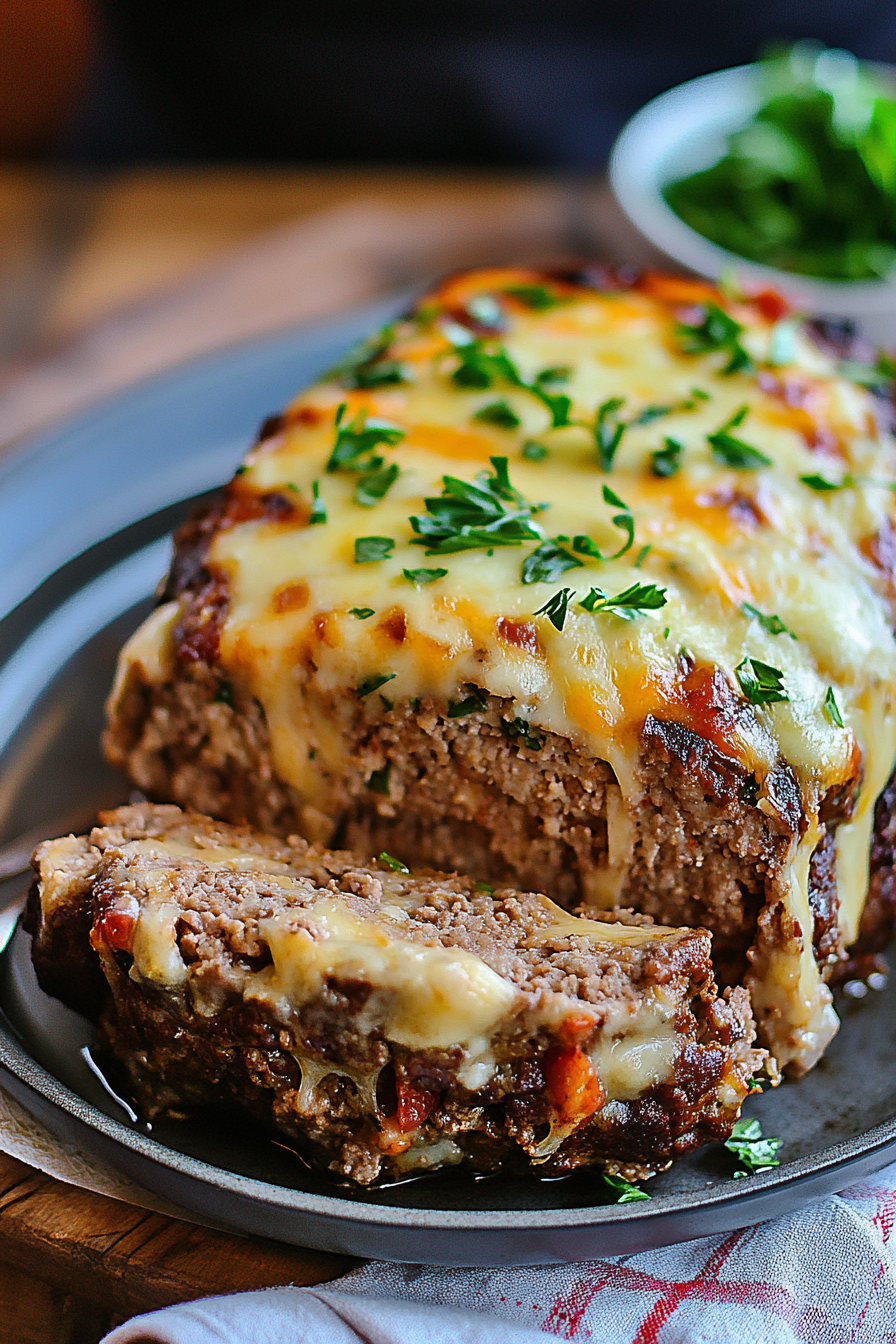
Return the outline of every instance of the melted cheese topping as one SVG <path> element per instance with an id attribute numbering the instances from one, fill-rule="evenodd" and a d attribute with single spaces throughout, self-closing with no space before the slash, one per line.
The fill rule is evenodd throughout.
<path id="1" fill-rule="evenodd" d="M 735 668 L 748 656 L 779 668 L 790 699 L 761 707 L 729 729 L 722 748 L 761 781 L 782 757 L 797 773 L 810 831 L 823 793 L 853 776 L 860 755 L 862 780 L 855 819 L 838 830 L 837 876 L 844 933 L 854 938 L 866 892 L 868 843 L 875 799 L 896 757 L 896 647 L 877 574 L 862 548 L 890 525 L 896 444 L 877 427 L 869 394 L 839 376 L 833 362 L 800 334 L 786 367 L 772 366 L 773 326 L 752 303 L 729 304 L 754 366 L 727 374 L 730 351 L 684 352 L 676 327 L 710 291 L 689 282 L 653 281 L 631 292 L 605 294 L 555 285 L 558 304 L 536 312 L 505 294 L 507 286 L 545 283 L 535 274 L 507 270 L 451 280 L 420 317 L 397 325 L 388 355 L 409 371 L 407 383 L 347 393 L 337 380 L 318 383 L 293 404 L 282 430 L 250 452 L 237 492 L 279 492 L 300 505 L 293 519 L 239 523 L 217 532 L 209 561 L 228 577 L 231 599 L 220 643 L 224 672 L 265 707 L 276 771 L 305 803 L 309 838 L 325 838 L 346 764 L 337 696 L 387 673 L 389 700 L 450 699 L 468 682 L 511 700 L 530 723 L 570 738 L 612 765 L 619 787 L 608 808 L 609 863 L 594 879 L 593 901 L 606 909 L 618 898 L 631 851 L 632 819 L 640 796 L 639 735 L 649 713 L 706 728 L 682 690 L 679 651 L 725 673 L 736 693 Z M 632 511 L 635 543 L 614 561 L 590 561 L 550 583 L 522 584 L 520 563 L 536 544 L 426 558 L 408 522 L 451 474 L 469 481 L 497 455 L 509 457 L 512 484 L 529 500 L 550 505 L 536 517 L 548 537 L 588 535 L 605 554 L 619 549 L 622 534 L 600 489 L 608 484 Z M 813 1060 L 835 1019 L 812 959 L 806 847 L 795 843 L 781 899 L 803 928 L 803 948 L 752 979 L 770 1043 L 784 1058 Z M 499 379 L 488 389 L 460 386 L 450 377 L 458 362 L 444 314 L 484 293 L 499 298 L 508 325 L 500 340 L 525 381 L 563 365 L 577 425 L 551 429 L 548 409 L 530 390 Z M 376 449 L 401 472 L 384 499 L 369 509 L 354 501 L 358 473 L 324 470 L 334 443 L 337 406 L 346 402 L 346 423 L 360 411 L 402 428 L 401 443 Z M 668 604 L 629 621 L 590 613 L 571 601 L 562 631 L 536 611 L 563 585 L 582 597 L 593 584 L 613 595 L 637 582 L 664 587 Z M 745 408 L 749 411 L 730 431 L 772 460 L 760 471 L 732 469 L 715 460 L 708 438 Z M 609 475 L 599 467 L 593 428 L 597 408 L 612 398 L 625 398 L 620 414 L 628 423 Z M 664 480 L 651 473 L 651 456 L 668 437 L 683 445 L 681 470 Z M 395 541 L 389 559 L 356 564 L 354 540 L 375 535 Z M 494 401 L 506 402 L 520 426 L 508 430 L 475 418 Z M 130 652 L 150 676 L 163 674 L 144 629 Z M 774 634 L 742 612 L 745 602 L 782 620 L 794 635 Z M 827 492 L 813 491 L 799 477 L 817 474 L 839 481 L 847 472 L 855 485 Z M 402 575 L 404 568 L 443 567 L 448 575 L 419 588 Z M 307 525 L 314 481 L 327 508 L 326 525 Z M 549 449 L 541 463 L 520 455 L 527 439 Z M 824 708 L 831 686 L 843 713 L 844 728 Z M 526 628 L 522 643 L 501 636 L 509 621 Z M 160 648 L 171 626 L 157 614 Z M 652 419 L 639 413 L 657 405 L 667 412 Z"/>

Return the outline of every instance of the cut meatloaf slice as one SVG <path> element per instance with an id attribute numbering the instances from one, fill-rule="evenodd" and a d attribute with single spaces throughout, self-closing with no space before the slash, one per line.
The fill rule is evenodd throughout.
<path id="1" fill-rule="evenodd" d="M 572 917 L 546 898 L 427 870 L 411 874 L 386 855 L 373 864 L 293 838 L 285 842 L 173 808 L 144 804 L 106 813 L 90 836 L 46 842 L 35 854 L 36 881 L 28 917 L 40 984 L 75 1007 L 97 1012 L 100 983 L 109 986 L 100 1015 L 101 1039 L 125 1069 L 142 1116 L 177 1115 L 207 1107 L 240 1107 L 301 1142 L 318 1162 L 361 1183 L 459 1162 L 484 1171 L 531 1168 L 552 1175 L 589 1165 L 639 1180 L 704 1142 L 727 1137 L 766 1053 L 752 1048 L 754 1028 L 745 990 L 715 991 L 706 931 Z"/>

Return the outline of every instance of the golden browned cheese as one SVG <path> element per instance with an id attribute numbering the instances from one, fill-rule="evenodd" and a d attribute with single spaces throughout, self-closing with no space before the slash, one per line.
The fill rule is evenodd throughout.
<path id="1" fill-rule="evenodd" d="M 360 373 L 325 378 L 298 397 L 271 435 L 252 450 L 232 490 L 237 499 L 275 492 L 296 505 L 276 519 L 251 517 L 216 531 L 208 564 L 228 581 L 229 603 L 219 639 L 223 673 L 261 703 L 270 729 L 274 768 L 301 798 L 310 838 L 327 840 L 332 790 L 344 767 L 341 725 L 318 708 L 334 692 L 381 694 L 396 702 L 427 696 L 456 700 L 470 684 L 513 701 L 520 719 L 569 738 L 613 767 L 623 802 L 608 813 L 610 867 L 595 878 L 592 902 L 611 907 L 624 873 L 628 823 L 641 795 L 640 740 L 647 715 L 686 724 L 738 762 L 757 780 L 759 808 L 771 808 L 762 784 L 777 763 L 788 762 L 799 783 L 804 823 L 792 843 L 783 888 L 793 936 L 752 966 L 750 985 L 758 1018 L 782 1065 L 810 1066 L 836 1029 L 836 1018 L 813 956 L 808 881 L 824 795 L 860 776 L 854 812 L 836 831 L 836 876 L 845 944 L 855 938 L 866 894 L 873 809 L 896 758 L 896 658 L 885 557 L 896 481 L 896 442 L 877 419 L 875 400 L 770 297 L 736 301 L 694 282 L 647 276 L 631 288 L 604 291 L 524 271 L 496 270 L 456 276 L 391 331 Z M 475 484 L 522 516 L 521 545 L 423 546 L 412 519 L 434 519 L 449 477 Z M 161 608 L 124 653 L 121 685 L 136 664 L 150 682 L 167 677 L 177 603 Z M 688 691 L 684 673 L 695 665 L 718 670 L 751 713 L 707 718 L 706 705 Z M 370 457 L 397 468 L 382 498 L 371 498 Z M 364 560 L 355 543 L 367 537 L 388 538 L 386 559 Z M 532 574 L 531 554 L 553 541 L 554 564 Z M 381 431 L 366 455 L 346 455 L 370 429 Z M 606 601 L 642 585 L 633 610 Z M 344 461 L 328 471 L 338 442 Z"/>

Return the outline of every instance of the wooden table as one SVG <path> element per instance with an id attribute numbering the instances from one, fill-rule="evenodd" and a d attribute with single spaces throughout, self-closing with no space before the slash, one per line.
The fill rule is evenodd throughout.
<path id="1" fill-rule="evenodd" d="M 0 168 L 0 441 L 31 428 L 42 416 L 65 414 L 78 404 L 175 359 L 216 344 L 224 321 L 228 341 L 265 328 L 265 313 L 246 314 L 252 325 L 241 326 L 247 284 L 240 288 L 238 263 L 226 271 L 228 253 L 275 230 L 270 247 L 295 260 L 307 248 L 307 265 L 291 271 L 295 306 L 271 312 L 272 325 L 322 314 L 334 294 L 336 306 L 347 306 L 391 285 L 415 283 L 439 269 L 482 262 L 570 257 L 588 252 L 649 261 L 597 179 L 553 180 L 531 176 L 414 171 L 294 170 L 145 170 L 87 179 Z M 336 1257 L 207 1230 L 60 1183 L 0 1153 L 0 1344 L 92 1344 L 116 1321 L 178 1300 L 284 1283 L 312 1284 L 334 1277 L 350 1264 Z M 249 291 L 264 267 L 264 248 L 257 247 L 249 269 Z M 203 266 L 211 279 L 190 290 Z"/>

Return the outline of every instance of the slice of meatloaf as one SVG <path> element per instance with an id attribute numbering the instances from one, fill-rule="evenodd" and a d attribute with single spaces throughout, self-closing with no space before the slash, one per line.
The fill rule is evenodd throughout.
<path id="1" fill-rule="evenodd" d="M 799 323 L 774 294 L 736 300 L 705 284 L 670 277 L 494 270 L 454 276 L 271 420 L 219 501 L 182 530 L 163 603 L 123 651 L 109 711 L 106 751 L 148 795 L 277 832 L 398 857 L 546 893 L 565 907 L 633 908 L 665 924 L 708 927 L 718 981 L 748 986 L 762 1042 L 794 1074 L 813 1066 L 838 1027 L 828 985 L 863 927 L 862 954 L 893 931 L 887 808 L 876 807 L 896 763 L 896 511 L 896 445 L 882 400 L 850 380 L 832 328 Z M 872 902 L 863 926 L 874 831 Z"/>
<path id="2" fill-rule="evenodd" d="M 102 1041 L 125 1069 L 142 1117 L 178 1116 L 203 1107 L 239 1107 L 302 1143 L 318 1162 L 361 1183 L 458 1162 L 482 1171 L 531 1168 L 552 1175 L 591 1165 L 640 1180 L 707 1140 L 727 1137 L 766 1053 L 752 1048 L 754 1026 L 744 989 L 716 993 L 706 931 L 572 917 L 545 897 L 426 870 L 411 874 L 386 855 L 373 864 L 293 838 L 285 842 L 170 807 L 144 804 L 106 813 L 90 836 L 46 842 L 35 854 L 36 880 L 29 917 L 40 984 L 75 1007 L 96 1011 L 100 969 L 108 997 L 99 1017 Z"/>

